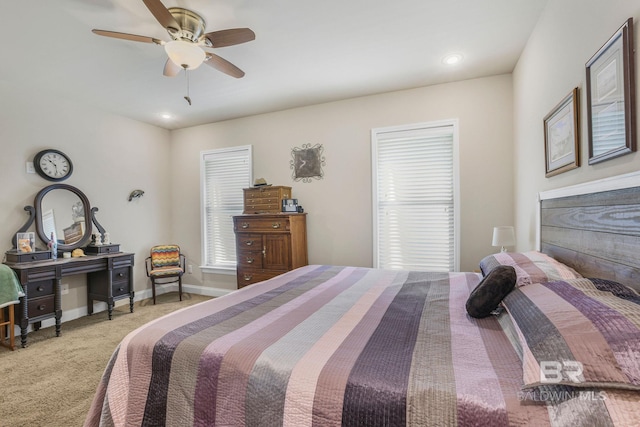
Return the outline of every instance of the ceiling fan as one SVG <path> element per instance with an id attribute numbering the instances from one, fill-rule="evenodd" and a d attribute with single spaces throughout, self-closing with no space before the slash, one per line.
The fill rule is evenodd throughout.
<path id="1" fill-rule="evenodd" d="M 168 57 L 164 67 L 163 74 L 170 77 L 176 76 L 183 70 L 192 70 L 204 63 L 224 73 L 236 78 L 241 78 L 246 74 L 233 64 L 219 56 L 203 50 L 203 48 L 216 48 L 230 46 L 255 40 L 255 34 L 250 28 L 238 28 L 222 30 L 205 33 L 205 21 L 200 15 L 187 9 L 177 7 L 167 8 L 158 0 L 142 0 L 159 23 L 166 29 L 172 40 L 167 42 L 151 37 L 125 33 L 95 29 L 91 31 L 98 35 L 145 43 L 154 43 L 164 47 Z"/>

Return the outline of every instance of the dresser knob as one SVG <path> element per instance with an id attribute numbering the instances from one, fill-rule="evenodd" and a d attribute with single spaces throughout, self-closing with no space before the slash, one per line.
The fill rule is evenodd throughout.
<path id="1" fill-rule="evenodd" d="M 253 241 L 251 240 L 249 240 L 245 242 L 247 246 L 251 246 L 253 245 Z"/>
<path id="2" fill-rule="evenodd" d="M 273 229 L 278 229 L 282 226 L 281 225 L 278 221 L 278 223 L 273 223 L 272 226 Z"/>
<path id="3" fill-rule="evenodd" d="M 119 277 L 123 277 L 124 275 L 124 273 L 120 272 L 122 273 L 118 273 L 117 276 Z"/>
<path id="4" fill-rule="evenodd" d="M 244 278 L 245 281 L 249 281 L 253 278 L 252 277 L 251 275 L 246 275 L 245 273 Z"/>
<path id="5" fill-rule="evenodd" d="M 39 286 L 35 289 L 39 292 L 43 292 L 44 290 L 45 289 L 41 286 Z"/>
<path id="6" fill-rule="evenodd" d="M 245 223 L 247 222 L 243 223 L 242 223 L 241 227 L 244 229 L 250 228 L 249 227 L 249 223 Z"/>
<path id="7" fill-rule="evenodd" d="M 124 291 L 124 289 L 125 288 L 121 287 L 117 290 L 120 292 Z"/>
<path id="8" fill-rule="evenodd" d="M 246 260 L 246 261 L 248 264 L 252 264 L 254 262 L 254 258 L 250 257 L 249 256 Z"/>
<path id="9" fill-rule="evenodd" d="M 36 308 L 40 311 L 44 311 L 46 307 L 45 305 L 41 305 Z"/>

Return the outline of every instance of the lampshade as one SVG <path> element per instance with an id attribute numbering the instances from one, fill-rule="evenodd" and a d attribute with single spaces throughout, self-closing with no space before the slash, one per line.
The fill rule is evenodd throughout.
<path id="1" fill-rule="evenodd" d="M 501 246 L 501 252 L 506 252 L 505 246 L 511 246 L 515 245 L 515 235 L 513 226 L 498 226 L 493 228 L 493 233 L 492 246 Z"/>
<path id="2" fill-rule="evenodd" d="M 193 43 L 180 40 L 175 40 L 166 43 L 164 46 L 167 54 L 171 60 L 173 62 L 177 65 L 188 70 L 193 70 L 200 66 L 207 56 L 201 47 Z"/>

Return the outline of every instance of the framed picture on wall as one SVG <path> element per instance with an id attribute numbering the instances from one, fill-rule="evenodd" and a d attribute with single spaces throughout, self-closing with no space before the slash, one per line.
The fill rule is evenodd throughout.
<path id="1" fill-rule="evenodd" d="M 324 148 L 322 144 L 315 144 L 312 148 L 311 144 L 303 144 L 302 147 L 294 147 L 291 152 L 292 158 L 290 161 L 290 167 L 292 170 L 292 177 L 294 181 L 301 181 L 307 183 L 311 182 L 312 179 L 322 179 L 324 175 L 322 167 L 325 165 L 325 159 L 323 155 Z"/>
<path id="2" fill-rule="evenodd" d="M 545 176 L 550 177 L 567 171 L 579 167 L 579 116 L 578 112 L 579 104 L 579 91 L 576 86 L 544 119 L 545 158 L 546 164 Z"/>
<path id="3" fill-rule="evenodd" d="M 635 120 L 635 78 L 633 52 L 633 18 L 629 18 L 593 57 L 586 64 L 587 106 L 589 150 L 589 164 L 593 164 L 636 151 Z"/>

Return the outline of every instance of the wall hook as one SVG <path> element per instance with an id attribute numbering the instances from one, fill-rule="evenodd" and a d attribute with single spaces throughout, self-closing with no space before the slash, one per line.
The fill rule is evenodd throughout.
<path id="1" fill-rule="evenodd" d="M 136 189 L 131 192 L 128 198 L 128 200 L 130 203 L 133 199 L 142 197 L 144 195 L 144 191 L 139 189 Z"/>

